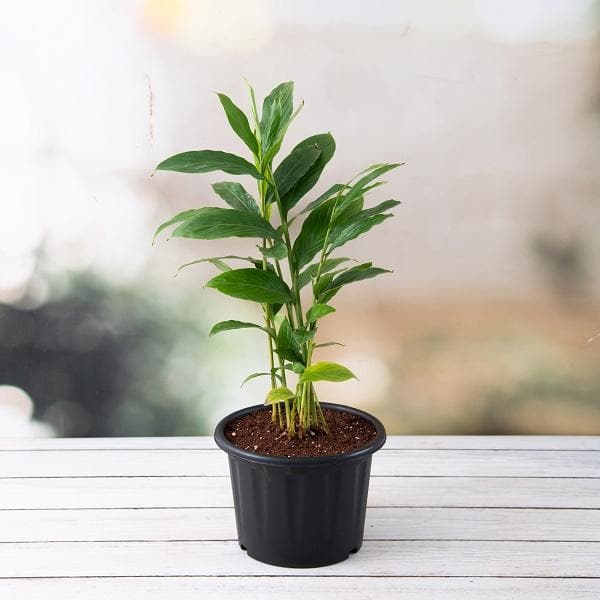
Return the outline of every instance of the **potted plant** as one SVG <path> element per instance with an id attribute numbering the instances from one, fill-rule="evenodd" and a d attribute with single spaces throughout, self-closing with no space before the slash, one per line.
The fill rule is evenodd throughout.
<path id="1" fill-rule="evenodd" d="M 320 403 L 315 384 L 320 381 L 340 382 L 356 377 L 348 368 L 336 363 L 316 360 L 319 348 L 336 343 L 318 340 L 319 321 L 336 311 L 331 302 L 344 286 L 390 271 L 334 255 L 335 251 L 393 215 L 388 212 L 400 202 L 390 199 L 365 209 L 366 194 L 383 183 L 379 178 L 399 164 L 374 164 L 346 182 L 333 185 L 308 203 L 300 204 L 316 184 L 335 151 L 335 142 L 330 133 L 317 134 L 299 142 L 277 166 L 273 166 L 289 128 L 303 106 L 293 107 L 293 82 L 277 85 L 264 100 L 260 114 L 253 89 L 249 85 L 251 120 L 227 95 L 217 94 L 231 128 L 250 150 L 250 160 L 226 152 L 210 150 L 191 151 L 177 154 L 159 163 L 157 170 L 196 173 L 219 171 L 235 175 L 250 175 L 258 185 L 256 198 L 238 182 L 224 181 L 212 184 L 214 191 L 229 207 L 204 207 L 183 211 L 158 227 L 156 234 L 173 226 L 172 236 L 199 239 L 246 237 L 258 240 L 254 256 L 228 255 L 197 260 L 184 266 L 206 261 L 222 271 L 205 284 L 227 295 L 258 304 L 262 310 L 262 322 L 224 321 L 213 326 L 210 335 L 230 330 L 251 328 L 262 331 L 266 338 L 268 366 L 264 372 L 250 374 L 244 382 L 263 375 L 271 383 L 264 405 L 252 406 L 225 416 L 215 429 L 215 442 L 228 454 L 240 547 L 253 557 L 266 563 L 294 567 L 313 567 L 340 562 L 361 548 L 372 454 L 385 443 L 385 429 L 373 415 L 339 404 Z"/>

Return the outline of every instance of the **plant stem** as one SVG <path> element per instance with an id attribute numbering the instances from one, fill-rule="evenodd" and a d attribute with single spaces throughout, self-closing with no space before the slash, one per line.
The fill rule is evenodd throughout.
<path id="1" fill-rule="evenodd" d="M 289 303 L 285 303 L 286 310 L 290 324 L 293 328 L 295 327 L 294 322 L 293 314 Z M 282 270 L 280 261 L 278 259 L 274 259 L 276 271 L 281 280 L 285 281 Z"/>
<path id="2" fill-rule="evenodd" d="M 274 351 L 272 335 L 267 334 L 268 338 L 270 369 L 271 388 L 275 389 L 277 385 L 275 374 Z M 260 210 L 263 218 L 268 218 L 265 200 L 266 192 L 264 182 L 258 181 L 258 188 L 260 200 Z M 273 315 L 271 313 L 271 306 L 267 303 L 263 305 L 265 316 L 266 327 L 270 330 L 275 331 Z M 282 421 L 281 412 L 277 403 L 273 403 L 272 408 L 272 422 Z M 263 255 L 262 263 L 263 270 L 267 270 L 267 258 Z M 263 248 L 267 248 L 267 240 L 263 238 L 262 243 Z M 285 381 L 285 373 L 282 367 L 282 381 Z M 259 156 L 256 157 L 257 161 L 260 161 L 260 147 L 259 149 Z"/>
<path id="3" fill-rule="evenodd" d="M 291 239 L 289 233 L 289 229 L 287 221 L 287 216 L 284 211 L 280 196 L 270 167 L 267 174 L 269 179 L 268 180 L 274 194 L 280 216 L 284 237 L 288 252 L 288 261 L 292 286 L 292 294 L 295 302 L 293 302 L 296 314 L 297 326 L 300 328 L 304 327 L 301 301 L 298 283 L 298 273 L 293 254 Z"/>

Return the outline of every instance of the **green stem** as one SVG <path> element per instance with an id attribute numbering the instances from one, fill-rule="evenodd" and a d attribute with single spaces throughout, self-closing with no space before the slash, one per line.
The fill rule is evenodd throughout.
<path id="1" fill-rule="evenodd" d="M 278 386 L 275 375 L 274 353 L 273 340 L 270 334 L 267 334 L 268 338 L 270 369 L 271 388 L 274 389 Z M 258 186 L 261 208 L 261 214 L 264 218 L 268 218 L 265 202 L 266 189 L 263 182 L 259 181 Z M 265 321 L 267 329 L 274 331 L 274 321 L 269 303 L 263 305 L 265 316 Z M 281 412 L 278 405 L 275 402 L 272 406 L 272 422 L 281 421 Z M 265 271 L 267 268 L 267 258 L 263 254 L 262 266 Z M 263 238 L 262 243 L 263 248 L 267 248 L 267 240 Z M 286 377 L 282 368 L 282 378 Z M 260 161 L 260 155 L 255 158 Z"/>
<path id="2" fill-rule="evenodd" d="M 286 303 L 285 305 L 288 318 L 293 329 L 295 327 L 292 309 L 289 303 Z M 279 277 L 283 281 L 285 281 L 282 270 L 280 261 L 278 259 L 274 259 L 276 271 Z"/>
<path id="3" fill-rule="evenodd" d="M 304 324 L 300 294 L 298 283 L 298 273 L 293 254 L 292 245 L 287 220 L 287 216 L 284 211 L 282 203 L 270 166 L 267 173 L 269 183 L 273 191 L 280 216 L 284 237 L 288 252 L 288 262 L 290 270 L 290 274 L 292 285 L 292 293 L 294 300 L 293 304 L 295 309 L 297 324 L 298 328 L 303 328 Z"/>
<path id="4" fill-rule="evenodd" d="M 328 436 L 330 432 L 315 391 L 311 383 L 307 383 L 305 386 L 306 391 L 303 390 L 303 397 L 307 396 L 307 406 L 310 412 L 309 417 L 305 422 L 309 427 L 311 422 L 318 427 L 320 418 L 323 428 Z M 341 196 L 341 190 L 337 196 L 333 207 L 330 219 L 325 236 L 318 267 L 313 286 L 313 303 L 316 303 L 318 299 L 314 295 L 314 287 L 318 284 L 327 255 L 327 250 L 329 242 L 329 238 L 333 223 L 334 216 L 338 201 Z M 313 340 L 308 340 L 306 346 L 306 367 L 310 366 L 314 344 Z M 313 331 L 316 327 L 316 323 L 311 323 L 309 327 L 309 331 Z"/>

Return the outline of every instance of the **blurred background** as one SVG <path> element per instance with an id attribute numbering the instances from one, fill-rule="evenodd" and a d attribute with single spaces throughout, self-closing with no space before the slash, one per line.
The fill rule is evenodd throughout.
<path id="1" fill-rule="evenodd" d="M 161 159 L 184 150 L 210 148 L 244 154 L 242 143 L 231 133 L 213 91 L 222 91 L 247 108 L 246 77 L 262 97 L 280 81 L 295 80 L 297 99 L 307 103 L 290 131 L 283 153 L 309 134 L 331 131 L 337 142 L 337 152 L 309 199 L 374 162 L 406 162 L 371 199 L 399 198 L 396 216 L 343 250 L 356 258 L 393 269 L 395 273 L 350 287 L 337 296 L 338 312 L 322 322 L 322 336 L 347 345 L 322 350 L 319 358 L 340 361 L 355 371 L 361 380 L 321 387 L 321 398 L 362 407 L 381 416 L 391 434 L 600 434 L 600 2 L 592 0 L 324 1 L 96 0 L 3 3 L 0 27 L 0 110 L 2 190 L 0 204 L 0 436 L 192 435 L 209 433 L 217 419 L 234 409 L 264 399 L 265 380 L 255 380 L 240 390 L 241 379 L 266 365 L 265 341 L 259 333 L 240 331 L 207 338 L 211 323 L 228 318 L 253 319 L 256 309 L 201 286 L 213 267 L 196 266 L 173 278 L 179 264 L 198 258 L 253 250 L 253 240 L 150 242 L 155 227 L 180 209 L 219 204 L 209 185 L 230 176 L 151 173 Z"/>

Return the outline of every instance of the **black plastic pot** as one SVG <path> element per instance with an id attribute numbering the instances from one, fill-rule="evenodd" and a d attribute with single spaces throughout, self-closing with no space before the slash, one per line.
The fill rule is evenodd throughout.
<path id="1" fill-rule="evenodd" d="M 265 407 L 261 405 L 249 407 L 232 413 L 219 422 L 214 433 L 216 444 L 228 454 L 239 544 L 251 557 L 269 564 L 287 567 L 318 567 L 340 562 L 359 550 L 362 544 L 372 454 L 384 445 L 386 436 L 382 423 L 368 413 L 342 405 L 322 403 L 323 407 L 350 413 L 364 418 L 375 426 L 378 434 L 368 445 L 349 453 L 331 456 L 291 458 L 262 455 L 240 449 L 224 436 L 225 426 L 231 421 Z"/>

